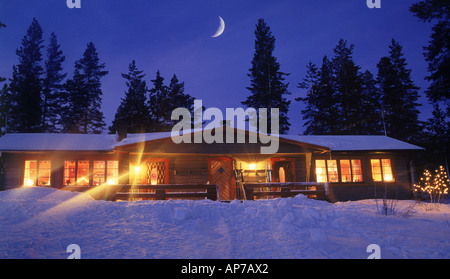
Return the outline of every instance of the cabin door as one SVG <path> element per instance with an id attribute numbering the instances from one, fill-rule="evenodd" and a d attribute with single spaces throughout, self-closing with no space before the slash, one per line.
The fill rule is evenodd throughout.
<path id="1" fill-rule="evenodd" d="M 215 158 L 213 159 L 209 159 L 209 183 L 217 185 L 221 200 L 235 200 L 235 193 L 233 185 L 233 160 L 230 158 Z"/>

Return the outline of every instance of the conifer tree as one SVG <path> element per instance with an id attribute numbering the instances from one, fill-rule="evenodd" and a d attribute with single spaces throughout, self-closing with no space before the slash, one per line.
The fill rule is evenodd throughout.
<path id="1" fill-rule="evenodd" d="M 421 130 L 419 119 L 419 112 L 418 107 L 421 105 L 417 103 L 418 97 L 418 87 L 414 85 L 410 74 L 411 70 L 407 68 L 406 60 L 403 56 L 402 47 L 397 41 L 393 40 L 390 46 L 389 56 L 381 58 L 378 64 L 378 75 L 377 80 L 382 96 L 382 100 L 385 123 L 387 135 L 397 139 L 413 143 L 417 141 L 417 136 Z"/>
<path id="2" fill-rule="evenodd" d="M 412 5 L 410 11 L 423 22 L 430 22 L 435 21 L 435 24 L 432 29 L 431 39 L 428 46 L 424 47 L 425 53 L 424 51 L 425 58 L 428 63 L 428 70 L 431 74 L 426 79 L 432 83 L 426 91 L 427 97 L 433 102 L 444 102 L 447 107 L 447 117 L 450 117 L 450 0 L 424 0 Z"/>
<path id="3" fill-rule="evenodd" d="M 448 163 L 450 160 L 450 125 L 448 121 L 446 121 L 446 113 L 440 108 L 438 104 L 434 104 L 434 108 L 432 113 L 432 117 L 425 123 L 423 141 L 422 145 L 427 149 L 425 156 L 428 156 L 427 161 L 433 164 L 440 164 L 445 165 L 448 169 Z"/>
<path id="4" fill-rule="evenodd" d="M 368 70 L 361 74 L 360 67 L 356 65 L 352 58 L 353 50 L 353 45 L 348 46 L 346 41 L 341 39 L 334 50 L 334 56 L 331 61 L 325 56 L 323 59 L 321 68 L 317 69 L 311 63 L 308 65 L 307 76 L 304 82 L 299 84 L 299 88 L 307 89 L 307 93 L 306 98 L 298 98 L 295 100 L 305 102 L 306 108 L 302 112 L 306 127 L 305 134 L 326 135 L 345 134 L 349 135 L 372 134 L 381 134 L 381 119 L 379 101 L 380 96 L 375 84 L 372 74 Z"/>
<path id="5" fill-rule="evenodd" d="M 65 85 L 66 92 L 65 98 L 68 105 L 65 109 L 68 113 L 63 117 L 64 131 L 73 133 L 94 134 L 102 133 L 106 125 L 104 121 L 104 116 L 101 110 L 102 98 L 103 93 L 101 87 L 101 78 L 107 75 L 109 72 L 104 70 L 105 64 L 100 62 L 96 48 L 94 44 L 90 41 L 81 59 L 75 62 L 75 68 L 73 78 L 67 81 Z"/>
<path id="6" fill-rule="evenodd" d="M 42 79 L 43 69 L 41 65 L 42 57 L 41 49 L 43 48 L 42 30 L 38 21 L 34 18 L 26 34 L 22 40 L 22 44 L 20 48 L 15 51 L 19 59 L 19 64 L 13 67 L 13 72 L 10 84 L 11 102 L 11 109 L 8 118 L 8 130 L 11 132 L 25 133 L 24 132 L 42 132 L 42 114 L 41 101 Z"/>
<path id="7" fill-rule="evenodd" d="M 337 113 L 332 76 L 332 71 L 331 64 L 327 56 L 324 56 L 320 70 L 315 65 L 310 62 L 307 67 L 307 75 L 303 82 L 299 84 L 299 88 L 307 89 L 307 94 L 306 98 L 296 98 L 296 101 L 302 101 L 306 103 L 306 109 L 302 110 L 303 119 L 307 121 L 303 124 L 306 128 L 304 134 L 309 135 L 326 135 L 333 134 L 335 129 L 336 113 Z"/>
<path id="8" fill-rule="evenodd" d="M 52 32 L 49 45 L 47 49 L 47 59 L 45 63 L 45 76 L 43 81 L 42 96 L 42 128 L 43 132 L 60 132 L 62 128 L 60 124 L 61 120 L 61 115 L 63 112 L 61 109 L 62 101 L 61 96 L 63 88 L 62 82 L 68 74 L 62 72 L 62 64 L 65 60 L 65 58 L 59 44 L 58 44 L 56 35 Z"/>
<path id="9" fill-rule="evenodd" d="M 335 55 L 332 60 L 332 64 L 334 80 L 334 85 L 335 99 L 338 107 L 336 108 L 338 112 L 336 124 L 337 126 L 334 132 L 336 134 L 360 134 L 364 132 L 361 126 L 362 121 L 365 117 L 365 112 L 362 107 L 363 96 L 362 95 L 362 77 L 360 71 L 360 67 L 355 64 L 352 58 L 354 46 L 352 45 L 348 46 L 346 40 L 341 39 L 334 50 Z"/>
<path id="10" fill-rule="evenodd" d="M 117 110 L 113 124 L 110 128 L 110 132 L 114 133 L 120 131 L 118 130 L 123 129 L 122 125 L 126 128 L 128 133 L 139 133 L 146 132 L 149 128 L 149 121 L 150 113 L 147 101 L 147 95 L 148 89 L 144 77 L 146 76 L 142 71 L 138 69 L 134 60 L 129 65 L 128 74 L 122 74 L 122 76 L 126 81 L 127 90 L 125 93 L 125 98 L 123 98 L 121 103 Z"/>
<path id="11" fill-rule="evenodd" d="M 185 108 L 191 111 L 191 116 L 193 113 L 194 107 L 194 98 L 188 94 L 184 93 L 184 82 L 180 82 L 175 74 L 171 79 L 169 86 L 164 85 L 164 77 L 162 77 L 158 69 L 155 79 L 153 81 L 153 87 L 150 91 L 149 99 L 150 115 L 150 131 L 157 132 L 167 132 L 172 130 L 177 121 L 171 120 L 172 111 L 178 108 Z"/>
<path id="12" fill-rule="evenodd" d="M 151 80 L 153 84 L 153 88 L 149 89 L 149 97 L 148 101 L 150 112 L 150 121 L 149 132 L 163 132 L 167 131 L 166 123 L 165 123 L 169 101 L 167 96 L 168 94 L 168 87 L 164 83 L 164 79 L 161 75 L 158 69 L 155 79 Z"/>
<path id="13" fill-rule="evenodd" d="M 170 106 L 165 117 L 166 121 L 168 123 L 168 127 L 170 131 L 177 121 L 171 120 L 172 111 L 178 108 L 185 108 L 189 110 L 193 117 L 194 109 L 194 102 L 195 98 L 188 94 L 184 92 L 185 90 L 184 86 L 184 82 L 180 82 L 177 76 L 174 74 L 170 82 L 168 89 L 168 97 L 170 101 L 169 104 Z"/>
<path id="14" fill-rule="evenodd" d="M 4 84 L 1 90 L 0 91 L 0 136 L 3 136 L 7 131 L 8 119 L 8 115 L 10 115 L 10 94 L 9 89 L 7 84 Z"/>
<path id="15" fill-rule="evenodd" d="M 290 104 L 290 101 L 286 99 L 286 95 L 292 94 L 288 90 L 288 84 L 284 82 L 285 78 L 288 74 L 284 73 L 280 71 L 280 66 L 273 54 L 275 47 L 275 38 L 264 19 L 259 19 L 255 31 L 255 51 L 249 75 L 252 84 L 246 88 L 250 91 L 250 95 L 242 104 L 247 107 L 251 107 L 256 109 L 263 108 L 267 108 L 268 112 L 268 133 L 271 133 L 271 121 L 270 109 L 274 108 L 278 108 L 280 113 L 279 118 L 280 129 L 279 133 L 282 134 L 288 132 L 290 125 L 288 116 L 287 116 Z"/>

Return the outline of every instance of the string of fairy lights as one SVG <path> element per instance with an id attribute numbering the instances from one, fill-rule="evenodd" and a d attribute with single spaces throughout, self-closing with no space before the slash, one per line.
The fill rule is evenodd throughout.
<path id="1" fill-rule="evenodd" d="M 438 170 L 435 170 L 434 176 L 429 170 L 425 170 L 420 180 L 419 184 L 414 184 L 414 192 L 417 194 L 421 194 L 425 198 L 429 198 L 433 202 L 437 202 L 449 194 L 449 179 L 446 171 L 444 167 L 440 166 Z"/>

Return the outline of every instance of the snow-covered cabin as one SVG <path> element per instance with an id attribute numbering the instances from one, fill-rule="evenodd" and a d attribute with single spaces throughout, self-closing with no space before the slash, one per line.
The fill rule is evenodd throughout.
<path id="1" fill-rule="evenodd" d="M 273 154 L 261 154 L 261 148 L 266 143 L 225 143 L 208 143 L 204 140 L 200 143 L 175 143 L 170 133 L 148 133 L 144 134 L 130 134 L 120 137 L 116 135 L 48 134 L 8 134 L 0 138 L 1 166 L 1 190 L 24 186 L 36 186 L 85 191 L 98 186 L 164 184 L 216 184 L 222 200 L 232 200 L 240 197 L 236 188 L 240 184 L 271 183 L 275 185 L 292 182 L 310 182 L 327 183 L 327 199 L 331 201 L 342 201 L 375 198 L 375 192 L 386 189 L 394 193 L 396 198 L 411 198 L 414 179 L 414 156 L 423 148 L 385 136 L 316 136 L 280 135 L 277 152 Z"/>

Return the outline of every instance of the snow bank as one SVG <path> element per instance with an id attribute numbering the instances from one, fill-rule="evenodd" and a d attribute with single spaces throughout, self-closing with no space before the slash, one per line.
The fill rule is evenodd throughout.
<path id="1" fill-rule="evenodd" d="M 370 200 L 332 204 L 322 201 L 311 200 L 301 195 L 294 198 L 283 199 L 222 203 L 205 200 L 198 201 L 116 202 L 96 201 L 86 194 L 72 193 L 43 188 L 21 188 L 0 193 L 0 258 L 67 258 L 66 247 L 71 244 L 80 245 L 82 258 L 224 258 L 250 258 L 254 259 L 289 258 L 366 258 L 370 255 L 365 251 L 370 244 L 380 245 L 382 258 L 450 258 L 450 205 L 441 205 L 440 211 L 427 211 L 420 204 L 414 207 L 414 213 L 407 217 L 401 215 L 385 216 L 378 213 L 375 201 Z M 414 201 L 399 201 L 397 211 L 401 212 L 413 206 Z"/>

